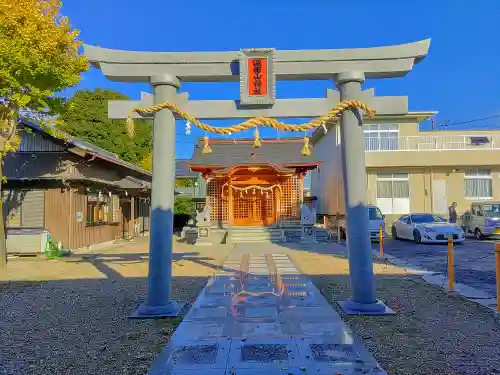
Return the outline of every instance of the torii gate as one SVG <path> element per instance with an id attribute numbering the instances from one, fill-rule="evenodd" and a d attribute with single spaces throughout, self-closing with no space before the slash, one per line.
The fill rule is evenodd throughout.
<path id="1" fill-rule="evenodd" d="M 110 101 L 109 106 L 109 118 L 126 119 L 133 107 L 147 107 L 169 101 L 199 119 L 229 119 L 262 116 L 277 118 L 303 118 L 323 115 L 341 100 L 354 99 L 363 101 L 382 115 L 408 114 L 408 97 L 375 97 L 373 90 L 361 91 L 361 84 L 368 78 L 403 77 L 428 54 L 430 39 L 413 43 L 383 47 L 337 50 L 298 50 L 248 49 L 232 52 L 141 52 L 106 49 L 93 46 L 85 46 L 85 52 L 90 62 L 112 81 L 131 82 L 150 82 L 155 95 L 143 95 L 141 101 Z M 175 115 L 167 108 L 154 114 L 152 206 L 147 300 L 139 307 L 132 317 L 153 318 L 177 316 L 184 304 L 171 300 L 172 239 L 175 157 Z M 373 270 L 366 192 L 366 172 L 362 123 L 360 111 L 353 110 L 342 113 L 340 120 L 344 181 L 348 232 L 349 258 L 352 298 L 339 303 L 347 314 L 379 314 L 390 313 L 389 309 L 376 298 Z M 325 99 L 275 99 L 276 80 L 314 80 L 333 80 L 340 91 L 328 90 Z M 187 94 L 177 94 L 182 82 L 210 82 L 240 81 L 240 100 L 208 100 L 190 101 Z"/>

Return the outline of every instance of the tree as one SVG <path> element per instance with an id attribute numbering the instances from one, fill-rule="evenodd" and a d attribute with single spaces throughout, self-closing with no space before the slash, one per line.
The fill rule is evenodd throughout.
<path id="1" fill-rule="evenodd" d="M 192 198 L 190 197 L 180 196 L 176 196 L 174 200 L 174 214 L 177 215 L 183 214 L 188 215 L 193 215 L 195 211 L 195 204 Z"/>
<path id="2" fill-rule="evenodd" d="M 150 171 L 152 171 L 152 152 L 150 152 L 140 161 L 139 166 L 144 169 Z"/>
<path id="3" fill-rule="evenodd" d="M 180 179 L 176 179 L 175 184 L 176 187 L 195 187 L 196 185 L 196 178 L 178 178 Z"/>
<path id="4" fill-rule="evenodd" d="M 196 186 L 196 178 L 177 178 L 179 179 L 175 179 L 175 187 L 192 187 Z M 143 158 L 139 164 L 139 166 L 142 168 L 149 171 L 152 171 L 152 153 L 148 153 L 144 159 Z"/>
<path id="5" fill-rule="evenodd" d="M 71 135 L 87 141 L 95 145 L 115 154 L 120 158 L 126 161 L 137 165 L 144 157 L 150 153 L 152 146 L 152 126 L 145 121 L 135 121 L 135 134 L 133 138 L 128 136 L 123 120 L 113 120 L 108 118 L 108 100 L 129 100 L 127 96 L 112 90 L 98 88 L 92 91 L 88 90 L 79 90 L 66 102 L 62 109 L 57 124 L 58 128 Z"/>
<path id="6" fill-rule="evenodd" d="M 88 62 L 86 57 L 78 53 L 81 43 L 78 39 L 79 31 L 71 28 L 68 18 L 60 14 L 61 0 L 0 0 L 0 158 L 10 151 L 14 151 L 18 147 L 17 124 L 19 111 L 23 109 L 51 114 L 57 113 L 64 101 L 54 93 L 75 85 L 80 81 L 81 73 L 88 70 Z M 0 220 L 0 266 L 5 266 L 6 262 L 5 234 L 4 221 Z M 4 179 L 0 169 L 0 177 Z"/>

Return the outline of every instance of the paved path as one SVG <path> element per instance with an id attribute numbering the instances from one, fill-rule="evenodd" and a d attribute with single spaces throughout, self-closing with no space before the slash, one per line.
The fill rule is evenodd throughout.
<path id="1" fill-rule="evenodd" d="M 492 296 L 496 295 L 495 257 L 493 250 L 494 243 L 490 242 L 468 239 L 462 244 L 455 245 L 455 278 L 457 282 L 465 284 L 485 292 Z M 384 245 L 385 254 L 386 253 L 408 262 L 415 266 L 419 266 L 428 270 L 438 272 L 443 274 L 447 274 L 447 245 L 429 244 L 415 244 L 411 241 L 391 240 L 387 240 Z M 378 251 L 378 244 L 374 244 L 373 249 Z"/>
<path id="2" fill-rule="evenodd" d="M 353 336 L 350 330 L 306 276 L 302 276 L 283 249 L 275 245 L 238 245 L 225 261 L 222 271 L 210 280 L 176 331 L 171 341 L 154 364 L 149 375 L 254 375 L 258 373 L 269 375 L 279 374 L 284 375 L 371 374 L 386 375 L 371 355 Z"/>

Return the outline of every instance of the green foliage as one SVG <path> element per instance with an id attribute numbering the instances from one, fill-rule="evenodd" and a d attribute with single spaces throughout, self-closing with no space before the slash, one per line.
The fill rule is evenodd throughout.
<path id="1" fill-rule="evenodd" d="M 196 182 L 196 179 L 190 179 L 184 178 L 182 179 L 176 179 L 175 182 L 175 186 L 178 187 L 194 187 Z"/>
<path id="2" fill-rule="evenodd" d="M 151 151 L 140 161 L 139 166 L 144 169 L 148 171 L 152 172 L 152 151 Z"/>
<path id="3" fill-rule="evenodd" d="M 5 120 L 17 115 L 19 109 L 27 108 L 37 110 L 53 112 L 60 108 L 63 99 L 55 96 L 55 92 L 74 86 L 80 81 L 81 73 L 88 70 L 88 62 L 85 56 L 78 53 L 81 42 L 78 38 L 79 30 L 72 29 L 68 18 L 61 15 L 60 10 L 62 4 L 60 0 L 2 0 L 0 4 L 0 119 Z"/>
<path id="4" fill-rule="evenodd" d="M 183 196 L 176 196 L 174 202 L 174 214 L 186 214 L 191 215 L 195 213 L 195 203 L 192 198 Z"/>
<path id="5" fill-rule="evenodd" d="M 123 120 L 112 120 L 108 118 L 108 100 L 129 100 L 127 96 L 112 90 L 98 88 L 93 91 L 87 90 L 79 90 L 67 101 L 57 122 L 57 126 L 62 130 L 73 136 L 84 140 L 115 154 L 120 158 L 126 161 L 137 165 L 150 153 L 152 146 L 152 126 L 145 121 L 136 121 L 136 131 L 133 139 L 127 135 Z"/>

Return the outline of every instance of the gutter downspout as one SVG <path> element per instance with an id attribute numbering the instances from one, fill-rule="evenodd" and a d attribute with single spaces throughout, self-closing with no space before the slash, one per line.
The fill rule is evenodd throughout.
<path id="1" fill-rule="evenodd" d="M 429 185 L 430 197 L 431 206 L 430 209 L 432 213 L 434 209 L 434 204 L 433 187 L 434 175 L 432 167 L 430 167 L 430 183 Z"/>

